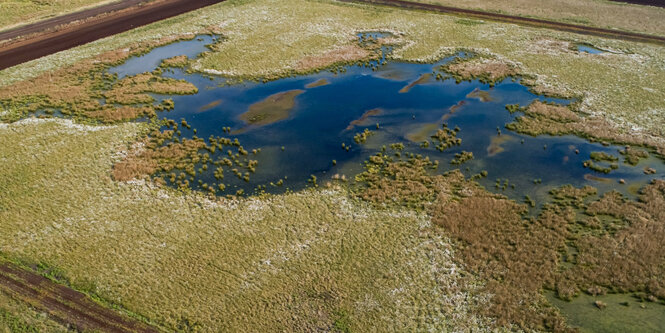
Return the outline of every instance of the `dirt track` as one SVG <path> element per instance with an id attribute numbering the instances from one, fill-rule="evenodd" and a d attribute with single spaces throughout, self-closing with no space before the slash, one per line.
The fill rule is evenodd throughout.
<path id="1" fill-rule="evenodd" d="M 0 70 L 47 55 L 61 51 L 99 39 L 129 30 L 144 25 L 223 1 L 224 0 L 164 0 L 140 4 L 144 1 L 131 1 L 140 5 L 127 8 L 111 13 L 87 19 L 81 15 L 77 20 L 86 20 L 79 24 L 71 24 L 62 29 L 35 34 L 26 39 L 22 39 L 0 46 Z M 29 26 L 25 26 L 23 31 L 30 30 Z"/>
<path id="2" fill-rule="evenodd" d="M 486 12 L 477 10 L 464 9 L 453 7 L 399 0 L 337 0 L 343 2 L 376 4 L 381 5 L 411 9 L 422 10 L 458 15 L 475 18 L 511 23 L 528 26 L 546 28 L 608 38 L 620 39 L 665 45 L 665 36 L 659 36 L 615 30 L 578 25 L 540 19 Z"/>
<path id="3" fill-rule="evenodd" d="M 4 41 L 45 31 L 55 29 L 60 26 L 74 22 L 89 19 L 99 15 L 115 12 L 155 0 L 123 0 L 108 4 L 66 14 L 29 24 L 8 29 L 0 32 L 0 41 Z"/>
<path id="4" fill-rule="evenodd" d="M 73 325 L 78 331 L 113 332 L 134 332 L 157 333 L 158 330 L 145 324 L 100 305 L 86 295 L 47 279 L 28 270 L 11 263 L 0 261 L 0 292 L 4 292 L 17 299 L 25 302 L 36 308 L 46 311 L 54 319 L 66 325 Z"/>

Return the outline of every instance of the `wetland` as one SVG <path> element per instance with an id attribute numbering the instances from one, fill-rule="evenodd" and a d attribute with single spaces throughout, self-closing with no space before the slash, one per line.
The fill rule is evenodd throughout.
<path id="1" fill-rule="evenodd" d="M 113 166 L 113 178 L 120 181 L 151 177 L 155 184 L 209 193 L 211 197 L 296 191 L 329 183 L 353 187 L 357 196 L 380 205 L 400 204 L 431 214 L 433 223 L 458 242 L 462 264 L 488 282 L 487 291 L 497 295 L 492 306 L 482 313 L 499 319 L 499 324 L 541 329 L 564 330 L 564 324 L 539 300 L 543 286 L 556 291 L 556 301 L 551 301 L 575 327 L 600 310 L 604 294 L 626 297 L 630 292 L 655 299 L 648 308 L 662 306 L 663 287 L 646 275 L 624 276 L 608 270 L 629 271 L 658 263 L 658 254 L 640 259 L 640 252 L 658 249 L 662 228 L 646 221 L 661 221 L 657 208 L 663 191 L 664 163 L 652 148 L 581 137 L 572 132 L 550 133 L 525 126 L 525 121 L 575 125 L 587 116 L 577 110 L 577 100 L 536 95 L 511 66 L 491 61 L 478 61 L 472 53 L 461 52 L 433 63 L 412 63 L 389 60 L 390 47 L 376 42 L 387 35 L 376 32 L 359 36 L 359 46 L 375 53 L 364 61 L 338 63 L 328 69 L 274 79 L 250 78 L 242 80 L 196 72 L 188 66 L 219 37 L 203 36 L 157 48 L 105 70 L 107 90 L 97 102 L 108 107 L 103 118 L 111 122 L 132 120 L 152 124 L 153 129 Z M 636 235 L 645 241 L 623 252 L 625 262 L 611 260 L 611 255 L 629 235 Z M 649 311 L 625 311 L 625 315 L 651 322 L 660 318 Z M 32 113 L 43 117 L 62 116 L 57 110 L 37 109 Z M 543 307 L 535 310 L 518 305 L 524 300 Z M 113 116 L 111 105 L 125 111 Z M 585 313 L 573 310 L 585 303 Z M 488 229 L 494 238 L 484 241 Z M 568 269 L 557 273 L 560 264 Z"/>
<path id="2" fill-rule="evenodd" d="M 221 195 L 262 191 L 278 193 L 287 189 L 296 190 L 312 184 L 306 181 L 313 175 L 322 183 L 340 175 L 350 178 L 361 171 L 363 161 L 393 143 L 404 143 L 403 154 L 424 155 L 441 162 L 438 173 L 459 168 L 468 177 L 485 171 L 489 176 L 477 181 L 492 191 L 496 179 L 509 180 L 512 186 L 498 191 L 520 201 L 526 195 L 541 203 L 546 199 L 550 188 L 566 184 L 596 186 L 601 191 L 616 189 L 632 198 L 637 194 L 629 189 L 639 187 L 654 178 L 662 178 L 664 167 L 656 154 L 648 154 L 645 148 L 632 148 L 648 157 L 636 159 L 625 155 L 625 146 L 591 141 L 572 135 L 531 135 L 508 130 L 506 126 L 525 116 L 546 118 L 561 122 L 574 121 L 583 116 L 574 111 L 574 100 L 547 97 L 533 93 L 514 76 L 508 67 L 485 61 L 490 68 L 499 67 L 499 74 L 489 76 L 487 81 L 477 77 L 481 72 L 465 68 L 463 60 L 473 56 L 465 52 L 428 64 L 387 61 L 388 47 L 382 46 L 375 59 L 335 67 L 330 70 L 266 81 L 258 79 L 241 82 L 194 72 L 178 67 L 167 68 L 161 75 L 166 79 L 190 82 L 199 93 L 183 95 L 152 94 L 156 100 L 169 99 L 175 104 L 172 110 L 158 113 L 157 117 L 165 121 L 172 119 L 188 124 L 177 129 L 179 139 L 225 140 L 243 144 L 219 145 L 213 153 L 208 150 L 210 167 L 199 162 L 193 167 L 201 172 L 187 176 L 193 187 L 219 183 L 219 174 L 232 172 L 239 177 L 224 177 L 225 191 L 215 191 Z M 193 59 L 205 49 L 205 45 L 217 41 L 215 36 L 201 36 L 195 40 L 180 42 L 157 48 L 142 56 L 131 58 L 124 63 L 108 70 L 121 78 L 155 70 L 163 61 L 183 54 Z M 613 163 L 609 174 L 603 161 L 592 165 L 603 168 L 589 168 L 591 154 L 600 152 L 636 163 Z M 255 167 L 248 182 L 245 173 L 231 171 L 238 168 L 219 163 L 214 169 L 212 164 L 225 158 L 238 161 L 245 168 L 251 158 Z M 461 67 L 472 77 L 458 83 L 453 76 L 441 68 Z M 455 141 L 446 143 L 436 134 L 447 129 L 455 131 Z M 359 37 L 360 45 L 385 37 L 377 32 Z M 449 164 L 460 154 L 465 154 L 464 163 Z M 506 105 L 524 105 L 515 112 L 506 111 Z M 361 145 L 353 137 L 370 130 L 373 135 L 362 135 Z M 644 168 L 656 170 L 655 175 L 645 175 Z M 161 130 L 174 130 L 167 125 Z"/>

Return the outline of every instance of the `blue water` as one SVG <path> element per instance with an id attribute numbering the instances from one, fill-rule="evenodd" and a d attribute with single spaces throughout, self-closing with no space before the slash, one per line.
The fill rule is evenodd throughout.
<path id="1" fill-rule="evenodd" d="M 151 71 L 158 68 L 163 59 L 169 58 L 174 56 L 185 55 L 189 58 L 194 58 L 203 52 L 208 50 L 206 45 L 209 45 L 218 41 L 219 36 L 213 35 L 200 35 L 191 40 L 182 41 L 163 46 L 143 55 L 131 58 L 120 65 L 109 69 L 110 73 L 118 74 L 118 78 L 129 76 Z"/>
<path id="2" fill-rule="evenodd" d="M 579 52 L 583 52 L 591 54 L 599 54 L 607 52 L 607 51 L 599 49 L 589 45 L 585 44 L 577 44 L 577 49 Z"/>
<path id="3" fill-rule="evenodd" d="M 322 183 L 338 173 L 350 178 L 362 170 L 362 162 L 386 145 L 401 142 L 407 146 L 405 151 L 424 155 L 440 162 L 439 172 L 459 168 L 468 176 L 487 170 L 489 175 L 480 181 L 486 188 L 520 199 L 527 195 L 536 198 L 545 198 L 550 188 L 564 184 L 579 186 L 587 184 L 597 187 L 601 192 L 615 188 L 629 195 L 634 195 L 635 184 L 645 184 L 653 178 L 663 178 L 663 162 L 652 157 L 634 168 L 619 162 L 619 168 L 608 175 L 593 172 L 582 165 L 592 151 L 603 151 L 618 156 L 619 146 L 605 146 L 572 136 L 553 137 L 549 136 L 530 137 L 508 131 L 503 127 L 518 116 L 505 110 L 505 104 L 527 105 L 534 100 L 547 100 L 565 104 L 569 101 L 545 98 L 532 93 L 516 79 L 507 79 L 493 87 L 476 81 L 457 84 L 451 80 L 438 81 L 433 78 L 427 82 L 413 86 L 408 92 L 400 93 L 401 89 L 424 74 L 435 72 L 440 64 L 453 59 L 449 58 L 434 64 L 420 64 L 391 61 L 384 65 L 384 58 L 367 66 L 349 65 L 341 75 L 325 71 L 304 76 L 290 77 L 264 83 L 254 82 L 226 85 L 223 77 L 213 78 L 176 69 L 165 72 L 164 76 L 188 80 L 199 88 L 199 94 L 180 96 L 157 96 L 175 100 L 175 110 L 160 113 L 158 117 L 177 120 L 184 119 L 192 126 L 192 131 L 181 127 L 182 137 L 192 137 L 196 128 L 198 137 L 219 136 L 238 139 L 246 150 L 261 149 L 257 155 L 250 153 L 247 158 L 259 161 L 257 169 L 248 183 L 233 175 L 226 166 L 223 183 L 228 187 L 219 195 L 234 194 L 239 188 L 250 194 L 259 186 L 265 186 L 268 192 L 300 189 L 308 185 L 307 180 L 313 174 Z M 295 100 L 295 105 L 288 119 L 262 127 L 249 127 L 238 117 L 253 104 L 271 95 L 294 89 L 304 90 Z M 110 71 L 121 75 L 130 75 L 154 69 L 162 59 L 183 54 L 193 57 L 217 37 L 205 36 L 200 40 L 182 42 L 158 48 L 143 56 L 131 59 Z M 437 151 L 432 143 L 429 148 L 420 148 L 421 141 L 411 142 L 408 137 L 427 126 L 434 127 L 426 136 L 432 135 L 445 121 L 450 128 L 459 127 L 462 144 L 442 152 Z M 493 155 L 487 153 L 492 139 L 499 128 L 502 138 L 511 137 L 502 145 L 503 152 Z M 220 183 L 213 177 L 214 165 L 190 180 L 196 189 L 198 180 L 211 185 Z M 452 166 L 448 163 L 462 150 L 472 152 L 476 158 L 460 166 Z M 364 124 L 346 130 L 350 123 L 375 107 L 382 110 L 380 115 L 370 117 Z M 367 128 L 375 132 L 363 145 L 356 144 L 352 137 Z M 487 91 L 492 98 L 489 102 L 466 96 L 476 89 Z M 212 155 L 213 160 L 227 156 L 227 150 L 238 151 L 233 147 L 226 147 Z M 324 78 L 331 84 L 307 89 L 305 85 Z M 505 190 L 493 187 L 497 179 L 514 184 Z M 642 170 L 646 165 L 658 171 L 656 175 L 645 175 Z M 227 125 L 235 132 L 244 129 L 235 135 L 222 132 Z M 455 113 L 448 114 L 450 107 L 462 103 Z M 270 186 L 282 179 L 284 186 Z M 348 151 L 342 148 L 342 143 L 352 146 Z M 624 179 L 627 185 L 618 185 L 618 179 Z M 594 177 L 607 178 L 603 182 Z"/>

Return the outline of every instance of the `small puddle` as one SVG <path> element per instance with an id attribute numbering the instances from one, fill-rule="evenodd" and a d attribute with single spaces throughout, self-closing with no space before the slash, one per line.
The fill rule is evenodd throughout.
<path id="1" fill-rule="evenodd" d="M 599 54 L 608 52 L 608 51 L 600 49 L 597 48 L 587 44 L 577 44 L 576 46 L 578 51 L 581 52 L 592 54 Z"/>

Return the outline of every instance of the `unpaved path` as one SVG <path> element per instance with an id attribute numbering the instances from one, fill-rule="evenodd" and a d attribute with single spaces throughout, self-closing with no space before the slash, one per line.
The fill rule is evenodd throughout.
<path id="1" fill-rule="evenodd" d="M 92 332 L 127 332 L 158 333 L 159 331 L 154 328 L 118 312 L 102 306 L 84 294 L 45 278 L 27 269 L 6 261 L 0 261 L 0 292 L 5 292 L 14 298 L 25 302 L 38 309 L 45 311 L 56 320 L 66 325 L 70 325 L 79 331 Z"/>
<path id="2" fill-rule="evenodd" d="M 73 22 L 82 21 L 100 15 L 114 12 L 147 3 L 152 0 L 124 0 L 115 2 L 63 15 L 57 16 L 29 24 L 16 27 L 4 30 L 0 30 L 0 41 L 16 38 L 58 28 L 63 25 L 69 24 Z"/>
<path id="3" fill-rule="evenodd" d="M 136 0 L 130 0 L 134 5 L 114 12 L 98 14 L 99 7 L 90 13 L 97 13 L 97 16 L 89 18 L 74 16 L 79 22 L 65 25 L 64 28 L 31 33 L 32 25 L 23 27 L 13 32 L 15 36 L 26 36 L 0 45 L 0 70 L 54 53 L 135 28 L 144 25 L 223 1 L 224 0 L 162 0 L 149 2 Z M 61 27 L 64 23 L 58 23 Z M 5 33 L 12 33 L 10 30 Z"/>

